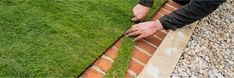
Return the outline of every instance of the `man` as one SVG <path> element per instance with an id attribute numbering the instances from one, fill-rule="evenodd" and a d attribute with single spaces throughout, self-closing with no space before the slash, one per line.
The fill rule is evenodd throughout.
<path id="1" fill-rule="evenodd" d="M 174 30 L 173 31 L 186 25 L 196 21 L 208 15 L 214 11 L 220 5 L 224 2 L 227 0 L 224 0 L 184 0 L 173 0 L 173 1 L 182 5 L 184 5 L 183 7 L 175 11 L 168 15 L 163 16 L 163 17 L 156 21 L 150 21 L 137 24 L 134 25 L 126 32 L 127 36 L 132 37 L 137 37 L 133 40 L 136 41 L 141 39 L 152 35 L 158 31 L 162 29 L 170 30 Z M 133 9 L 133 13 L 135 17 L 132 18 L 132 21 L 139 21 L 144 19 L 147 15 L 150 9 L 153 5 L 154 0 L 140 0 L 139 4 L 136 5 Z"/>

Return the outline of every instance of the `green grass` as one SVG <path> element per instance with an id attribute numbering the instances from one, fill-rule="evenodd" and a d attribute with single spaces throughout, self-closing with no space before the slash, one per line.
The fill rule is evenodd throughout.
<path id="1" fill-rule="evenodd" d="M 73 77 L 78 75 L 112 44 L 122 33 L 126 30 L 131 27 L 131 12 L 134 5 L 138 3 L 138 0 L 1 0 L 0 3 L 0 76 L 6 76 L 10 77 L 15 76 L 54 76 Z"/>

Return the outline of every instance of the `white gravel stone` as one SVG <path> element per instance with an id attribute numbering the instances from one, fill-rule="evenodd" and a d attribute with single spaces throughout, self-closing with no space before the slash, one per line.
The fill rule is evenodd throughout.
<path id="1" fill-rule="evenodd" d="M 172 75 L 170 76 L 173 78 L 234 78 L 234 0 L 227 0 L 227 2 L 223 4 L 214 12 L 203 19 L 199 21 L 198 25 L 193 34 L 187 46 L 184 50 L 184 52 L 179 61 Z"/>

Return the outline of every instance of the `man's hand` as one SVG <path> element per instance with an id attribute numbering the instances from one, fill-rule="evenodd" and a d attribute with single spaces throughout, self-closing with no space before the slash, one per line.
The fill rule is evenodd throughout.
<path id="1" fill-rule="evenodd" d="M 161 23 L 159 22 L 161 21 L 148 21 L 150 22 L 146 22 L 133 25 L 130 29 L 126 32 L 127 36 L 132 37 L 137 37 L 133 40 L 136 41 L 146 37 L 154 35 L 156 32 L 162 29 L 163 29 L 163 27 Z"/>
<path id="2" fill-rule="evenodd" d="M 134 18 L 133 16 L 132 21 L 139 21 L 144 19 L 147 15 L 150 10 L 150 8 L 142 5 L 141 4 L 137 4 L 133 9 Z"/>

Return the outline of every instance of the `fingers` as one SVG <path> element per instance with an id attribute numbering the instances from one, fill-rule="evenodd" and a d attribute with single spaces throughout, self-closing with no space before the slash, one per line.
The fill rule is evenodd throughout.
<path id="1" fill-rule="evenodd" d="M 135 21 L 133 22 L 138 21 L 140 20 L 140 19 L 136 17 L 135 17 L 131 19 L 133 20 L 131 21 Z"/>
<path id="2" fill-rule="evenodd" d="M 128 34 L 132 32 L 137 31 L 137 29 L 132 28 L 128 30 L 127 31 L 125 34 Z"/>
<path id="3" fill-rule="evenodd" d="M 137 21 L 142 20 L 138 17 L 136 16 L 132 18 L 132 21 Z"/>
<path id="4" fill-rule="evenodd" d="M 130 28 L 132 29 L 126 30 L 128 31 L 124 34 L 129 34 L 130 33 L 138 30 L 138 24 L 134 25 Z"/>
<path id="5" fill-rule="evenodd" d="M 134 22 L 142 20 L 144 18 L 140 15 L 142 14 L 137 13 L 133 13 L 132 20 Z"/>
<path id="6" fill-rule="evenodd" d="M 136 17 L 135 14 L 132 18 L 132 22 L 135 24 L 137 24 L 145 21 L 144 20 L 143 18 Z"/>
<path id="7" fill-rule="evenodd" d="M 141 35 L 141 32 L 140 31 L 137 31 L 127 34 L 128 37 L 131 37 Z"/>
<path id="8" fill-rule="evenodd" d="M 132 28 L 137 28 L 141 25 L 138 24 L 134 24 L 136 25 L 132 25 Z"/>
<path id="9" fill-rule="evenodd" d="M 142 33 L 141 35 L 140 35 L 133 39 L 135 40 L 132 41 L 137 41 L 145 37 L 144 36 Z"/>

